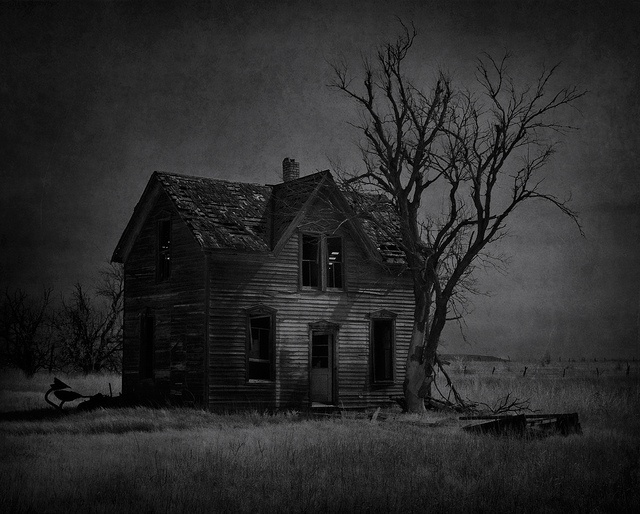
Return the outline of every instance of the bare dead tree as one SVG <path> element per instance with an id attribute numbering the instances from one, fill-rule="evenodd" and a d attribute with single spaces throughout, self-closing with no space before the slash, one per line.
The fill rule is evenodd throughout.
<path id="1" fill-rule="evenodd" d="M 507 220 L 521 204 L 536 199 L 550 203 L 571 219 L 582 233 L 577 216 L 563 199 L 543 190 L 543 173 L 557 147 L 558 136 L 573 128 L 553 120 L 552 115 L 573 104 L 586 93 L 573 86 L 551 90 L 551 81 L 558 68 L 542 69 L 534 83 L 519 87 L 508 71 L 509 56 L 498 59 L 483 53 L 477 60 L 474 86 L 469 89 L 456 86 L 444 72 L 440 72 L 430 87 L 416 86 L 405 73 L 406 59 L 417 35 L 415 28 L 403 25 L 403 32 L 396 40 L 382 45 L 373 59 L 363 61 L 363 78 L 356 80 L 345 63 L 334 64 L 331 87 L 350 98 L 359 108 L 361 121 L 353 125 L 365 136 L 360 146 L 365 170 L 344 174 L 342 186 L 358 191 L 376 192 L 390 202 L 400 231 L 395 243 L 402 252 L 413 281 L 415 305 L 413 329 L 407 357 L 404 392 L 409 412 L 424 412 L 424 400 L 430 393 L 440 336 L 447 321 L 463 316 L 467 293 L 473 289 L 473 272 L 479 266 L 500 265 L 501 261 L 487 251 L 487 246 L 504 236 Z"/>
<path id="2" fill-rule="evenodd" d="M 30 377 L 40 370 L 47 367 L 51 360 L 53 349 L 53 341 L 50 322 L 51 318 L 50 306 L 51 288 L 44 288 L 40 298 L 35 298 L 21 289 L 17 289 L 11 292 L 7 289 L 0 307 L 0 349 L 3 363 L 17 367 Z"/>
<path id="3" fill-rule="evenodd" d="M 122 336 L 123 332 L 122 320 L 123 304 L 123 271 L 120 265 L 112 264 L 101 272 L 101 281 L 97 289 L 97 298 L 92 298 L 80 283 L 76 284 L 69 300 L 64 300 L 55 320 L 60 356 L 60 360 L 67 366 L 76 371 L 81 371 L 85 374 L 104 370 L 119 371 L 121 367 Z"/>

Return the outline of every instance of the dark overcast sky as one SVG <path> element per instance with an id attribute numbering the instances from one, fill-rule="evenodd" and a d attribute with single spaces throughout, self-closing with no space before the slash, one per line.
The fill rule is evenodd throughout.
<path id="1" fill-rule="evenodd" d="M 543 65 L 562 61 L 556 84 L 575 84 L 590 91 L 567 120 L 582 128 L 569 136 L 551 164 L 547 186 L 558 195 L 572 194 L 572 207 L 580 213 L 586 237 L 582 238 L 570 221 L 547 205 L 531 205 L 516 214 L 510 234 L 498 250 L 512 256 L 507 275 L 481 271 L 479 285 L 491 295 L 477 297 L 466 327 L 469 346 L 463 344 L 455 328 L 447 332 L 445 350 L 538 357 L 548 350 L 555 356 L 639 356 L 640 285 L 640 103 L 638 98 L 640 50 L 640 1 L 427 1 L 387 2 L 176 2 L 169 4 L 134 2 L 0 3 L 0 285 L 29 288 L 49 284 L 62 294 L 77 280 L 88 283 L 113 250 L 152 171 L 159 170 L 262 183 L 277 183 L 282 159 L 287 156 L 300 160 L 302 174 L 329 168 L 333 159 L 350 168 L 360 166 L 356 133 L 346 122 L 358 119 L 352 105 L 326 87 L 330 72 L 326 62 L 343 56 L 357 65 L 360 53 L 398 32 L 395 16 L 414 21 L 420 35 L 413 56 L 415 77 L 428 78 L 437 66 L 447 68 L 456 80 L 469 83 L 475 58 L 483 51 L 514 54 L 513 70 L 524 83 Z"/>

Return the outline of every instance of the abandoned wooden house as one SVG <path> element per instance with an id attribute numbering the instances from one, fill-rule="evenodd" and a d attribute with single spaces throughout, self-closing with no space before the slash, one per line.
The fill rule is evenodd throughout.
<path id="1" fill-rule="evenodd" d="M 391 396 L 401 395 L 406 353 L 411 330 L 413 311 L 412 285 L 391 234 L 395 225 L 381 214 L 386 209 L 377 207 L 364 216 L 356 215 L 354 208 L 366 195 L 346 195 L 337 185 L 328 170 L 299 178 L 299 165 L 294 159 L 284 159 L 282 184 L 260 185 L 157 172 L 152 175 L 113 254 L 113 261 L 124 264 L 125 284 L 123 392 L 193 400 L 209 409 L 309 407 L 315 405 L 362 407 L 389 402 Z"/>

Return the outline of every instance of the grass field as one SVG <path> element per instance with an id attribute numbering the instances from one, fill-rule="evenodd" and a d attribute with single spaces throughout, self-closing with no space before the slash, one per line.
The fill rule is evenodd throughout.
<path id="1" fill-rule="evenodd" d="M 332 419 L 311 419 L 302 412 L 221 414 L 185 409 L 121 409 L 45 417 L 43 394 L 52 377 L 42 375 L 28 381 L 13 373 L 3 374 L 0 406 L 0 512 L 536 512 L 637 512 L 640 506 L 640 378 L 637 363 L 631 363 L 628 375 L 626 363 L 555 363 L 545 366 L 518 363 L 454 362 L 448 367 L 463 397 L 491 404 L 508 392 L 521 399 L 530 399 L 530 407 L 545 412 L 579 412 L 584 435 L 552 436 L 545 439 L 502 438 L 464 433 L 456 414 L 432 413 L 422 417 L 386 412 L 386 420 L 371 422 L 368 417 L 348 411 Z M 97 377 L 60 377 L 77 391 L 88 394 L 120 391 L 117 376 Z"/>

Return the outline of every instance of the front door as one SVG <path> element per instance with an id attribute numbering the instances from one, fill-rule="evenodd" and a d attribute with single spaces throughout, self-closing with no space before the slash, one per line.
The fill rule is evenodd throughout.
<path id="1" fill-rule="evenodd" d="M 333 356 L 334 336 L 330 333 L 313 331 L 311 339 L 311 357 L 310 380 L 310 394 L 312 402 L 329 403 L 333 403 Z"/>

